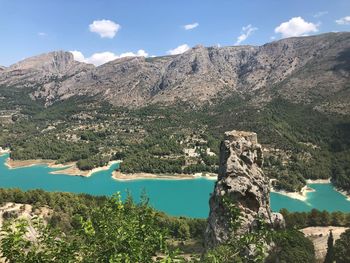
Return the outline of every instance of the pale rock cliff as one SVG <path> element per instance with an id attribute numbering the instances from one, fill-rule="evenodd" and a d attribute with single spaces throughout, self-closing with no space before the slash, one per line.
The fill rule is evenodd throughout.
<path id="1" fill-rule="evenodd" d="M 261 145 L 257 142 L 257 134 L 252 132 L 239 131 L 225 132 L 225 137 L 221 144 L 220 155 L 220 162 L 218 179 L 210 199 L 210 211 L 206 233 L 206 243 L 207 247 L 212 247 L 217 245 L 226 241 L 230 235 L 229 222 L 226 211 L 227 207 L 224 204 L 223 197 L 236 205 L 241 211 L 241 225 L 235 234 L 239 235 L 247 232 L 254 231 L 258 217 L 264 220 L 273 227 L 283 227 L 284 221 L 282 215 L 271 213 L 269 183 L 268 179 L 264 174 L 261 168 L 263 163 L 263 157 Z"/>

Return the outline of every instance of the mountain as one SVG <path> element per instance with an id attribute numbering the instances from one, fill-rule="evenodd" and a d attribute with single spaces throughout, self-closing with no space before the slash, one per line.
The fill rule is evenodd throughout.
<path id="1" fill-rule="evenodd" d="M 78 62 L 73 59 L 73 56 L 70 52 L 56 51 L 25 59 L 2 70 L 0 74 L 0 86 L 23 89 L 24 88 L 31 88 L 31 97 L 37 99 L 44 97 L 47 102 L 51 102 L 51 100 L 56 100 L 58 95 L 57 92 L 63 81 L 70 78 L 76 77 L 80 74 L 94 68 L 95 66 Z M 68 94 L 67 96 L 60 95 L 60 99 L 64 99 L 72 95 Z"/>
<path id="2" fill-rule="evenodd" d="M 77 95 L 96 96 L 97 99 L 105 100 L 117 106 L 139 107 L 154 103 L 174 104 L 178 101 L 183 101 L 198 105 L 235 94 L 249 98 L 251 105 L 261 105 L 276 97 L 281 97 L 292 102 L 311 104 L 318 110 L 345 113 L 350 113 L 350 32 L 330 33 L 314 36 L 292 38 L 284 39 L 260 46 L 204 47 L 199 45 L 180 55 L 150 58 L 136 57 L 121 58 L 102 65 L 98 67 L 75 61 L 71 53 L 61 51 L 49 53 L 26 59 L 0 71 L 0 86 L 21 88 L 26 87 L 31 88 L 30 95 L 33 99 L 44 99 L 47 105 Z"/>

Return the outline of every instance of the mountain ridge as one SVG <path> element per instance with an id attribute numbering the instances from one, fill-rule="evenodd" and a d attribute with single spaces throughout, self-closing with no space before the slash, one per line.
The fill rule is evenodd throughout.
<path id="1" fill-rule="evenodd" d="M 345 98 L 349 95 L 350 76 L 349 68 L 350 32 L 341 33 L 329 33 L 313 36 L 288 38 L 257 46 L 206 47 L 198 45 L 183 54 L 150 58 L 138 57 L 119 58 L 96 67 L 90 64 L 75 61 L 71 52 L 55 51 L 26 59 L 0 70 L 0 86 L 19 88 L 27 87 L 31 89 L 30 96 L 34 99 L 44 100 L 47 106 L 73 96 L 93 96 L 98 100 L 107 101 L 116 106 L 125 106 L 135 108 L 155 103 L 173 104 L 179 101 L 200 105 L 218 98 L 238 94 L 249 98 L 252 105 L 262 106 L 274 97 L 281 97 L 292 102 L 311 104 L 318 110 L 349 114 L 350 100 Z"/>

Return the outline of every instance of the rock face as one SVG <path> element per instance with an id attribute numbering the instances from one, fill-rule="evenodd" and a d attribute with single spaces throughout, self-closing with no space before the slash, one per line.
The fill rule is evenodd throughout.
<path id="1" fill-rule="evenodd" d="M 179 55 L 150 58 L 136 57 L 120 58 L 97 67 L 87 64 L 74 61 L 71 53 L 61 51 L 49 53 L 26 59 L 0 71 L 0 87 L 16 88 L 32 88 L 28 93 L 33 99 L 44 100 L 49 105 L 57 101 L 78 95 L 93 96 L 97 99 L 105 100 L 117 106 L 140 107 L 155 103 L 172 104 L 178 101 L 184 101 L 196 105 L 200 105 L 209 101 L 234 94 L 251 98 L 251 104 L 260 106 L 276 97 L 281 97 L 290 101 L 311 104 L 315 104 L 315 108 L 323 111 L 350 112 L 350 92 L 347 88 L 350 84 L 349 56 L 350 48 L 350 32 L 331 33 L 314 36 L 283 39 L 260 46 L 203 47 L 199 45 Z"/>
<path id="2" fill-rule="evenodd" d="M 210 211 L 206 233 L 206 243 L 207 247 L 213 247 L 227 240 L 229 234 L 229 220 L 226 213 L 227 209 L 223 202 L 223 198 L 226 198 L 241 210 L 241 216 L 242 222 L 240 227 L 235 233 L 239 235 L 254 230 L 257 216 L 263 219 L 269 224 L 283 225 L 283 217 L 280 215 L 273 215 L 270 208 L 269 183 L 261 168 L 263 162 L 263 158 L 261 145 L 257 141 L 257 134 L 252 132 L 235 131 L 225 132 L 225 137 L 221 144 L 220 155 L 220 163 L 218 179 L 210 199 Z"/>
<path id="3" fill-rule="evenodd" d="M 79 94 L 79 89 L 74 89 L 73 92 L 69 90 L 69 87 L 65 87 L 59 94 L 59 89 L 61 88 L 64 81 L 68 79 L 74 79 L 77 83 L 80 76 L 86 72 L 93 69 L 93 65 L 78 62 L 74 60 L 73 56 L 70 52 L 56 51 L 28 58 L 1 70 L 0 71 L 0 87 L 22 89 L 28 90 L 28 95 L 34 99 L 43 99 L 47 104 L 51 104 L 59 99 L 65 99 L 71 96 Z"/>

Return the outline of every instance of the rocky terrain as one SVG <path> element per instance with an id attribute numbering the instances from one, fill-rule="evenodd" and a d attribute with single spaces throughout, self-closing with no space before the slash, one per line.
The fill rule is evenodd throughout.
<path id="1" fill-rule="evenodd" d="M 139 107 L 154 103 L 172 104 L 179 101 L 185 101 L 195 105 L 200 105 L 234 94 L 248 98 L 252 105 L 261 105 L 279 96 L 293 102 L 311 103 L 317 110 L 345 113 L 349 113 L 350 57 L 350 33 L 329 33 L 322 35 L 284 39 L 260 46 L 206 47 L 199 45 L 184 53 L 179 55 L 150 58 L 138 57 L 120 58 L 97 67 L 74 61 L 72 53 L 60 51 L 49 53 L 26 59 L 6 68 L 0 67 L 0 86 L 22 89 L 34 99 L 43 101 L 46 105 L 78 95 L 95 96 L 100 100 L 106 100 L 117 106 Z"/>
<path id="2" fill-rule="evenodd" d="M 227 204 L 225 202 L 233 203 L 241 212 L 240 218 L 241 224 L 235 234 L 243 234 L 254 230 L 257 225 L 257 218 L 259 217 L 277 228 L 282 227 L 284 223 L 283 218 L 279 213 L 271 213 L 269 193 L 269 183 L 261 168 L 263 163 L 263 157 L 261 145 L 257 141 L 257 134 L 252 132 L 235 131 L 226 132 L 224 140 L 221 144 L 220 151 L 220 162 L 218 180 L 216 183 L 214 191 L 210 199 L 210 211 L 206 233 L 206 243 L 208 247 L 213 247 L 226 241 L 232 233 L 230 231 L 230 221 Z"/>
<path id="3" fill-rule="evenodd" d="M 22 204 L 10 202 L 9 202 L 2 204 L 0 207 L 0 229 L 3 225 L 5 220 L 17 219 L 18 218 L 25 219 L 29 221 L 36 217 L 39 217 L 43 219 L 46 219 L 51 215 L 49 214 L 53 212 L 48 208 L 46 207 L 42 207 L 38 209 L 34 209 L 32 205 L 26 204 Z"/>

